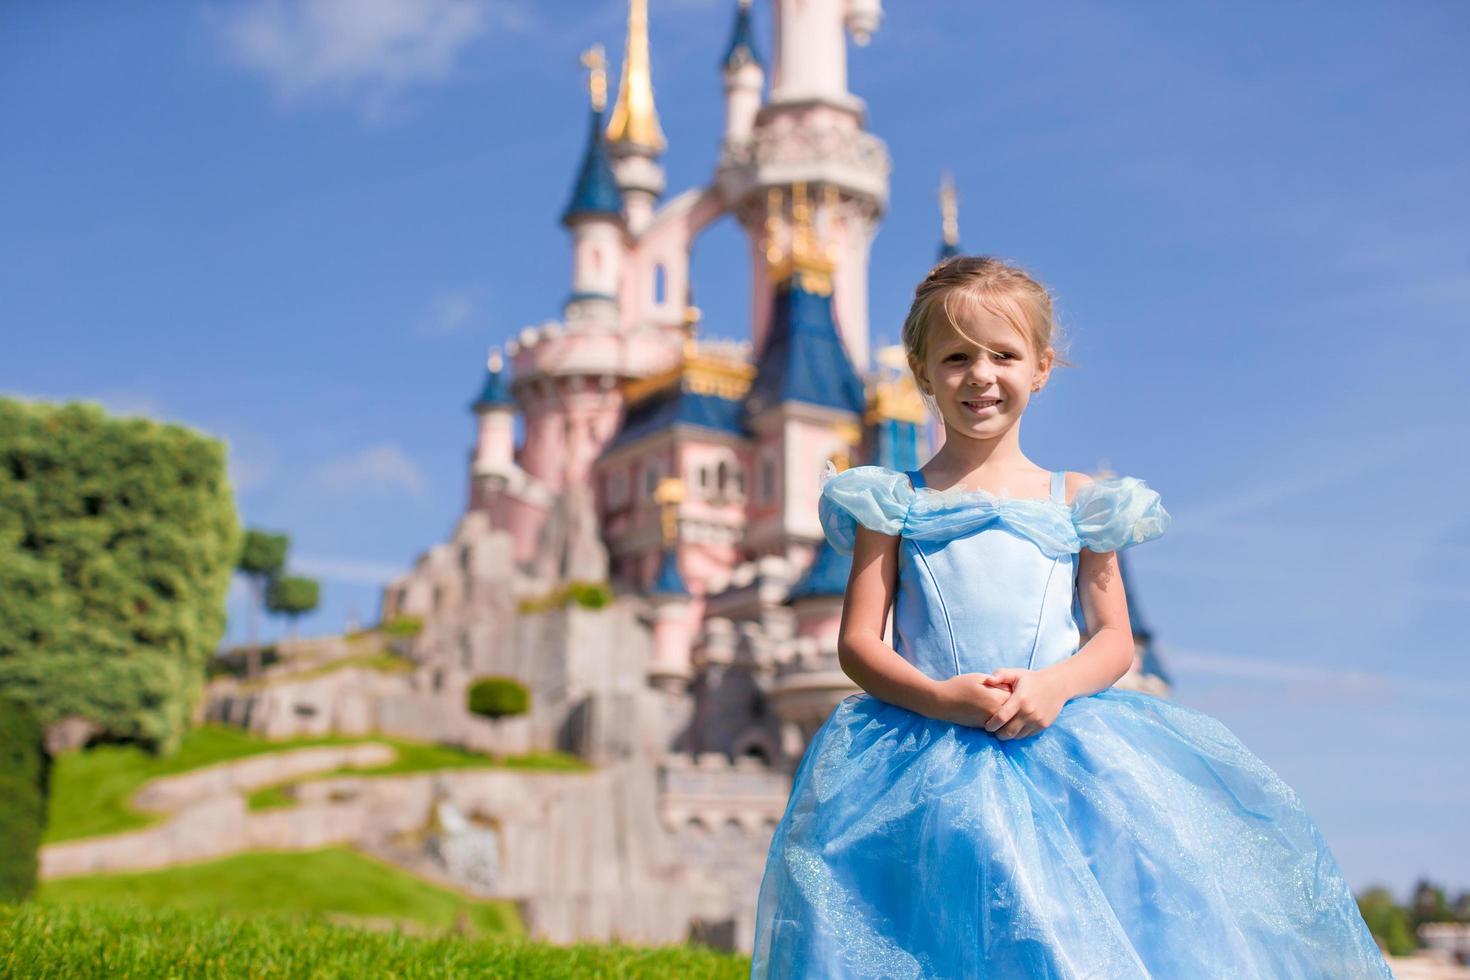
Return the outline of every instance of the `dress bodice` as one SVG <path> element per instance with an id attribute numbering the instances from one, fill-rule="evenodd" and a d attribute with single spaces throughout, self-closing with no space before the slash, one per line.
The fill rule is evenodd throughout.
<path id="1" fill-rule="evenodd" d="M 1082 616 L 1075 596 L 1079 550 L 1111 551 L 1149 540 L 1165 532 L 1170 520 L 1156 492 L 1134 477 L 1098 479 L 1081 487 L 1071 505 L 1065 500 L 1065 472 L 1054 472 L 1048 498 L 1017 498 L 962 488 L 940 491 L 925 487 L 919 470 L 903 473 L 878 466 L 861 466 L 825 476 L 819 506 L 824 530 L 835 548 L 850 553 L 858 524 L 901 537 L 892 642 L 899 654 L 930 676 L 941 679 L 961 673 L 988 672 L 1006 666 L 1038 669 L 1071 656 L 1078 648 Z"/>

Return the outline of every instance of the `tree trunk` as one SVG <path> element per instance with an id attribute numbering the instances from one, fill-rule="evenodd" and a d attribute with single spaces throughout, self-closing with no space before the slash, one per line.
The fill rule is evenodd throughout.
<path id="1" fill-rule="evenodd" d="M 260 608 L 263 603 L 263 595 L 262 576 L 251 573 L 250 578 L 253 601 L 250 605 L 249 626 L 249 634 L 246 657 L 246 679 L 253 681 L 258 678 L 262 668 L 261 650 L 258 641 L 258 621 Z"/>

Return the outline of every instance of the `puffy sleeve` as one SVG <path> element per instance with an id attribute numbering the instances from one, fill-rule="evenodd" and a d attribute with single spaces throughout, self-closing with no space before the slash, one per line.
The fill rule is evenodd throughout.
<path id="1" fill-rule="evenodd" d="M 914 490 L 905 474 L 879 466 L 864 465 L 837 472 L 829 461 L 824 469 L 818 508 L 822 528 L 832 546 L 842 554 L 851 554 L 855 544 L 858 523 L 885 534 L 896 535 L 902 532 L 905 517 L 914 497 Z"/>
<path id="2" fill-rule="evenodd" d="M 1162 505 L 1159 494 L 1147 486 L 1143 480 L 1131 477 L 1112 477 L 1097 480 L 1084 485 L 1077 491 L 1072 507 L 1072 518 L 1082 546 L 1096 552 L 1114 551 L 1151 540 L 1164 534 L 1172 520 Z"/>

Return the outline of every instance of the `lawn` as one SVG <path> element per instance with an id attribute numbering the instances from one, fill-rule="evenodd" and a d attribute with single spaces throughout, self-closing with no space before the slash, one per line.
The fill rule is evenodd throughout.
<path id="1" fill-rule="evenodd" d="M 202 912 L 328 914 L 406 921 L 435 930 L 449 930 L 463 909 L 477 933 L 509 939 L 524 935 L 520 920 L 512 903 L 479 901 L 433 885 L 409 873 L 343 846 L 310 851 L 288 852 L 263 851 L 238 854 L 222 859 L 146 872 L 109 874 L 42 881 L 37 898 L 42 905 L 96 905 L 188 909 Z"/>
<path id="2" fill-rule="evenodd" d="M 322 745 L 347 745 L 370 741 L 392 745 L 400 757 L 386 766 L 352 772 L 383 774 L 407 773 L 449 768 L 498 767 L 573 770 L 589 768 L 580 759 L 560 753 L 538 753 L 499 759 L 454 748 L 386 738 L 327 738 L 269 741 L 229 726 L 203 725 L 187 734 L 177 754 L 158 758 L 135 746 L 107 745 L 62 755 L 52 767 L 47 824 L 43 844 L 132 830 L 158 822 L 165 817 L 133 810 L 129 801 L 143 784 L 154 778 L 265 753 Z"/>
<path id="3" fill-rule="evenodd" d="M 383 976 L 426 978 L 476 977 L 561 978 L 677 980 L 743 980 L 749 976 L 749 958 L 687 946 L 652 948 L 586 944 L 564 947 L 520 940 L 441 938 L 416 938 L 396 932 L 368 932 L 313 920 L 296 920 L 261 914 L 249 918 L 198 911 L 133 909 L 115 906 L 32 904 L 0 907 L 0 977 L 57 978 L 165 977 L 250 978 L 257 980 Z"/>
<path id="4" fill-rule="evenodd" d="M 257 810 L 294 806 L 296 801 L 287 790 L 297 782 L 343 775 L 388 775 L 465 768 L 509 768 L 545 771 L 587 771 L 593 768 L 576 756 L 559 752 L 534 752 L 523 755 L 495 758 L 449 746 L 405 742 L 393 739 L 377 739 L 392 746 L 399 752 L 396 760 L 383 766 L 359 769 L 340 769 L 258 789 L 246 796 L 248 809 Z"/>

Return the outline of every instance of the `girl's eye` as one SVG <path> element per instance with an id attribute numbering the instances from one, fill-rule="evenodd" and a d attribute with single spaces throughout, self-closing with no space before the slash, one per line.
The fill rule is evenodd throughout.
<path id="1" fill-rule="evenodd" d="M 947 356 L 944 360 L 947 362 L 958 360 L 963 360 L 966 356 L 962 354 L 956 353 Z"/>

